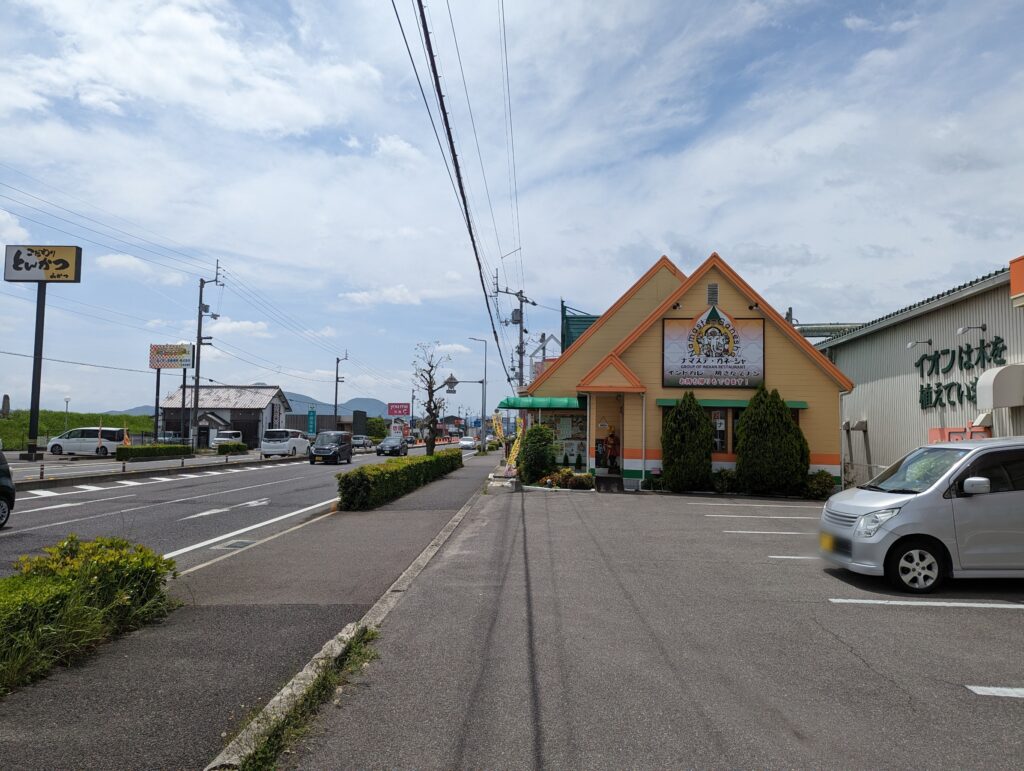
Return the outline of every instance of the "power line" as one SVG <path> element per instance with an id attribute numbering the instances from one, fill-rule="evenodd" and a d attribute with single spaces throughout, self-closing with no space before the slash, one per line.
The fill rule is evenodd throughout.
<path id="1" fill-rule="evenodd" d="M 426 17 L 425 9 L 422 0 L 417 0 L 423 33 L 429 56 L 428 62 L 433 76 L 435 90 L 441 106 L 441 116 L 447 138 L 453 166 L 466 221 L 467 229 L 478 270 L 478 274 L 492 330 L 493 337 L 500 354 L 501 349 L 484 277 L 478 246 L 470 218 L 469 204 L 466 195 L 450 122 L 444 106 L 444 99 Z M 511 378 L 502 358 L 502 365 L 509 383 L 511 383 Z"/>
<path id="2" fill-rule="evenodd" d="M 80 362 L 47 357 L 40 358 L 46 361 L 84 367 L 121 371 L 151 375 L 154 370 L 144 370 L 129 368 Z M 30 359 L 34 359 L 34 355 L 0 350 L 0 354 Z"/>

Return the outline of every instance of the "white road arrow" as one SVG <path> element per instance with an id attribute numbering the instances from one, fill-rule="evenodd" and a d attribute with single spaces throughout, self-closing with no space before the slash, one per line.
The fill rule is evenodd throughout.
<path id="1" fill-rule="evenodd" d="M 230 511 L 233 509 L 246 507 L 251 508 L 260 507 L 269 505 L 270 498 L 261 498 L 251 501 L 238 504 L 224 508 L 215 508 L 179 519 L 181 521 L 213 515 Z"/>

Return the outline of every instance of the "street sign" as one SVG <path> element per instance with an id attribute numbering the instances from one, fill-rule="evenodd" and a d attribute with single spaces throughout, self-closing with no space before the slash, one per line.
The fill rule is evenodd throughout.
<path id="1" fill-rule="evenodd" d="M 407 417 L 411 415 L 411 408 L 410 403 L 387 403 L 387 415 L 390 417 Z"/>
<path id="2" fill-rule="evenodd" d="M 316 434 L 317 426 L 317 414 L 315 409 L 310 408 L 307 413 L 307 434 L 313 435 Z"/>
<path id="3" fill-rule="evenodd" d="M 5 251 L 4 280 L 10 282 L 63 283 L 81 283 L 81 248 L 74 246 L 48 246 L 8 245 Z"/>
<path id="4" fill-rule="evenodd" d="M 153 369 L 185 369 L 194 367 L 194 345 L 185 343 L 179 344 L 150 344 L 149 367 Z"/>
<path id="5" fill-rule="evenodd" d="M 476 418 L 473 422 L 473 427 L 476 428 L 480 428 L 481 426 L 481 420 Z"/>
<path id="6" fill-rule="evenodd" d="M 455 393 L 456 386 L 458 385 L 459 381 L 455 378 L 453 374 L 450 374 L 448 378 L 442 383 L 446 388 L 447 393 Z"/>

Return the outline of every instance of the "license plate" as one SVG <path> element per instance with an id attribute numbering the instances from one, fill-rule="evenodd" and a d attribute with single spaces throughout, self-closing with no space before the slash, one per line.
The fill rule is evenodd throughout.
<path id="1" fill-rule="evenodd" d="M 835 550 L 835 540 L 834 536 L 828 533 L 822 532 L 819 535 L 819 545 L 822 550 L 831 552 Z"/>

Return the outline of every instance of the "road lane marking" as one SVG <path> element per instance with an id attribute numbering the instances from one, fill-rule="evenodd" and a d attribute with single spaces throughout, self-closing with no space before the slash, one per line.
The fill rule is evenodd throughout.
<path id="1" fill-rule="evenodd" d="M 99 502 L 135 497 L 135 494 L 129 494 L 100 499 L 97 501 L 84 501 L 76 503 L 65 503 L 31 509 L 20 509 L 18 513 L 24 514 L 42 511 L 81 506 Z"/>
<path id="2" fill-rule="evenodd" d="M 173 478 L 165 477 L 150 477 L 149 479 L 156 482 L 164 482 L 173 481 Z"/>
<path id="3" fill-rule="evenodd" d="M 251 501 L 237 504 L 222 508 L 215 508 L 179 519 L 178 521 L 183 521 L 191 519 L 209 516 L 230 511 L 234 509 L 243 508 L 252 508 L 266 506 L 271 502 L 269 498 L 265 497 Z"/>
<path id="4" fill-rule="evenodd" d="M 282 515 L 272 518 L 263 522 L 252 525 L 168 553 L 164 554 L 164 558 L 173 558 L 192 551 L 203 548 L 251 531 L 313 510 L 337 501 L 336 496 L 325 501 Z"/>
<path id="5" fill-rule="evenodd" d="M 117 480 L 115 483 L 124 486 L 140 486 L 144 484 L 144 483 L 136 481 L 128 480 Z"/>
<path id="6" fill-rule="evenodd" d="M 90 485 L 76 485 L 75 487 L 80 490 L 85 491 L 97 491 L 106 489 L 100 486 Z"/>
<path id="7" fill-rule="evenodd" d="M 183 473 L 177 475 L 177 478 L 181 479 L 182 478 L 196 478 L 200 475 L 196 474 Z"/>
<path id="8" fill-rule="evenodd" d="M 801 556 L 779 555 L 769 555 L 768 559 L 793 560 L 816 560 L 821 559 L 817 556 Z"/>
<path id="9" fill-rule="evenodd" d="M 816 517 L 811 517 L 792 515 L 746 515 L 724 514 L 706 514 L 703 516 L 711 518 L 748 518 L 759 519 L 782 520 L 816 520 L 820 518 Z"/>
<path id="10" fill-rule="evenodd" d="M 818 505 L 780 504 L 769 504 L 757 502 L 743 503 L 709 502 L 694 500 L 682 500 L 677 503 L 685 505 L 718 506 L 721 507 L 747 507 L 770 508 L 795 508 L 807 510 L 810 509 L 820 511 L 822 507 Z"/>
<path id="11" fill-rule="evenodd" d="M 276 481 L 257 484 L 231 490 L 219 491 L 187 497 L 179 499 L 148 504 L 141 506 L 77 518 L 69 520 L 26 528 L 14 529 L 0 531 L 0 538 L 10 537 L 21 533 L 28 532 L 111 516 L 121 515 L 137 511 L 219 495 L 223 495 L 236 492 L 295 481 L 310 476 L 306 475 Z"/>
<path id="12" fill-rule="evenodd" d="M 940 607 L 963 608 L 990 608 L 1024 610 L 1024 603 L 1016 604 L 1005 602 L 971 601 L 930 601 L 896 600 L 851 599 L 841 598 L 830 598 L 829 603 L 840 604 L 889 605 L 900 606 Z"/>
<path id="13" fill-rule="evenodd" d="M 48 497 L 57 496 L 61 494 L 50 490 L 40 490 L 31 490 L 26 493 L 34 495 L 38 497 Z"/>
<path id="14" fill-rule="evenodd" d="M 971 686 L 969 684 L 966 688 L 978 695 L 1003 697 L 1010 698 L 1024 698 L 1024 688 L 1018 687 Z"/>
<path id="15" fill-rule="evenodd" d="M 779 535 L 817 535 L 816 532 L 781 531 L 763 531 L 741 530 L 726 530 L 722 533 L 741 534 L 756 534 Z"/>

